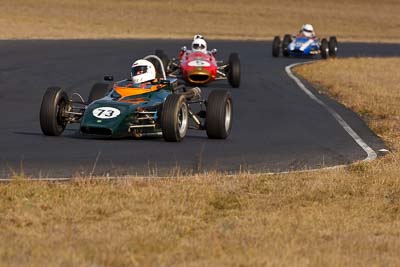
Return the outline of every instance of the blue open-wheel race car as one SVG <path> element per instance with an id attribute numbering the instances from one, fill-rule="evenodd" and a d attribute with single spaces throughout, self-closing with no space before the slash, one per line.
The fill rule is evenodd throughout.
<path id="1" fill-rule="evenodd" d="M 321 55 L 321 58 L 326 59 L 330 57 L 335 58 L 337 54 L 338 49 L 338 45 L 337 38 L 334 36 L 330 37 L 328 41 L 325 37 L 321 40 L 315 37 L 305 37 L 301 35 L 295 35 L 285 34 L 282 41 L 279 36 L 275 36 L 273 41 L 272 48 L 272 55 L 275 57 L 279 57 L 281 49 L 283 56 L 288 57 L 290 56 L 295 57 L 311 57 L 317 55 Z"/>

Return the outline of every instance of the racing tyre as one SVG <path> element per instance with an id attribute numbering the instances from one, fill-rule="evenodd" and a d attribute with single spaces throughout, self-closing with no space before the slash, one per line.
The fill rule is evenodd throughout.
<path id="1" fill-rule="evenodd" d="M 225 139 L 229 136 L 232 126 L 232 100 L 231 96 L 229 92 L 225 90 L 218 90 L 216 91 L 212 91 L 208 97 L 207 103 L 206 116 L 206 128 L 207 136 L 211 139 Z"/>
<path id="2" fill-rule="evenodd" d="M 289 45 L 292 41 L 291 35 L 289 34 L 285 34 L 282 42 L 282 50 L 283 56 L 287 57 L 289 56 L 289 52 L 288 49 Z"/>
<path id="3" fill-rule="evenodd" d="M 168 56 L 167 55 L 163 50 L 159 49 L 155 51 L 155 55 L 160 58 L 163 64 L 164 69 L 167 74 L 167 72 L 168 66 L 170 61 Z"/>
<path id="4" fill-rule="evenodd" d="M 110 90 L 110 85 L 107 83 L 97 83 L 92 86 L 92 87 L 89 94 L 88 101 L 89 104 L 96 100 L 97 100 L 104 97 Z"/>
<path id="5" fill-rule="evenodd" d="M 333 37 L 330 37 L 329 42 L 329 56 L 333 58 L 336 58 L 338 47 L 337 39 L 334 35 Z"/>
<path id="6" fill-rule="evenodd" d="M 67 111 L 69 107 L 69 100 L 68 96 L 65 91 L 58 87 L 49 87 L 46 91 L 43 97 L 40 110 L 40 124 L 43 134 L 50 136 L 58 136 L 62 134 L 67 124 L 67 120 L 65 118 L 65 111 Z"/>
<path id="7" fill-rule="evenodd" d="M 321 42 L 321 46 L 320 48 L 321 52 L 321 56 L 323 59 L 327 59 L 329 56 L 329 48 L 328 43 L 326 39 L 322 39 Z"/>
<path id="8" fill-rule="evenodd" d="M 275 36 L 273 41 L 272 48 L 272 53 L 273 57 L 279 57 L 280 51 L 281 41 L 279 36 Z"/>
<path id="9" fill-rule="evenodd" d="M 231 53 L 228 60 L 229 64 L 228 71 L 228 80 L 230 84 L 233 88 L 238 88 L 240 85 L 240 59 L 238 54 L 236 53 Z"/>
<path id="10" fill-rule="evenodd" d="M 180 142 L 185 136 L 188 128 L 188 124 L 189 110 L 184 96 L 179 94 L 172 94 L 167 97 L 165 103 L 164 101 L 161 117 L 161 125 L 163 137 L 166 141 L 173 142 Z"/>

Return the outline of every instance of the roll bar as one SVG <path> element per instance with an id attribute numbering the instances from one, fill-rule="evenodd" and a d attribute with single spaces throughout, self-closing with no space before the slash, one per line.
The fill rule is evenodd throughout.
<path id="1" fill-rule="evenodd" d="M 163 76 L 163 79 L 166 80 L 166 75 L 163 62 L 162 61 L 158 56 L 154 55 L 149 55 L 143 58 L 144 59 L 146 60 L 152 58 L 158 60 L 158 61 L 160 64 Z"/>

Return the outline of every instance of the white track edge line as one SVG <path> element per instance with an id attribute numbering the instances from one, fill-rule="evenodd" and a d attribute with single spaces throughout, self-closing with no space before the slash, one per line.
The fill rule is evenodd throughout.
<path id="1" fill-rule="evenodd" d="M 350 136 L 366 153 L 367 157 L 360 161 L 365 162 L 375 160 L 377 157 L 377 153 L 369 146 L 366 143 L 349 125 L 337 112 L 326 104 L 315 95 L 301 82 L 299 78 L 294 75 L 291 68 L 301 65 L 308 64 L 315 62 L 315 61 L 307 62 L 295 63 L 285 67 L 285 70 L 289 77 L 294 80 L 303 92 L 307 95 L 314 101 L 320 105 L 328 111 L 340 125 Z M 344 165 L 339 165 L 336 167 L 340 167 Z"/>

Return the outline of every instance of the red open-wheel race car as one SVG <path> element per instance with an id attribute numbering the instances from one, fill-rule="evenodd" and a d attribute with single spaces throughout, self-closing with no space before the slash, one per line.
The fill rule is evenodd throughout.
<path id="1" fill-rule="evenodd" d="M 216 58 L 217 49 L 213 49 L 210 51 L 206 49 L 206 46 L 200 46 L 199 49 L 195 49 L 197 40 L 201 43 L 204 39 L 194 39 L 191 51 L 185 47 L 182 47 L 177 58 L 170 59 L 163 50 L 156 50 L 155 54 L 162 60 L 168 76 L 182 79 L 190 84 L 203 85 L 216 80 L 227 80 L 232 87 L 237 88 L 240 86 L 240 59 L 238 53 L 231 53 L 227 61 L 218 61 Z"/>

